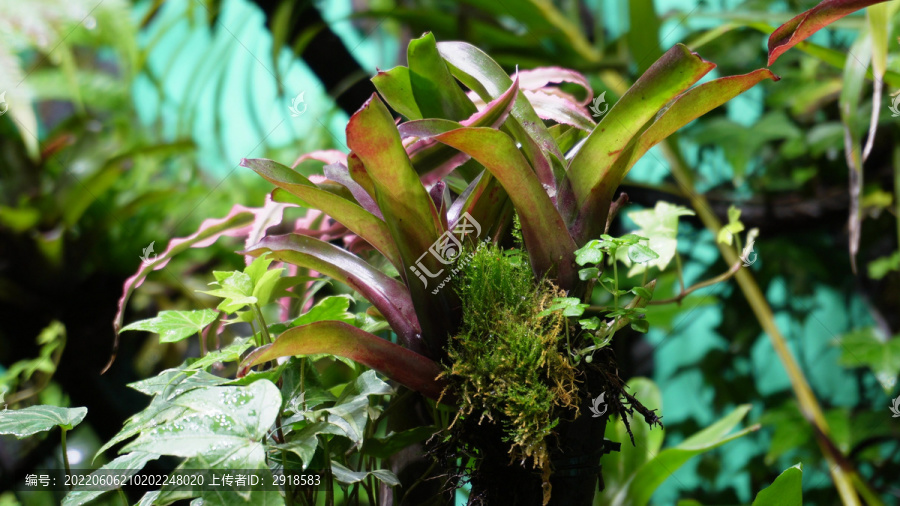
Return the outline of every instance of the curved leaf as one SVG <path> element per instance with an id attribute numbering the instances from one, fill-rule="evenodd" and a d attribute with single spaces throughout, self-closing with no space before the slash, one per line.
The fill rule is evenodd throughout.
<path id="1" fill-rule="evenodd" d="M 768 65 L 770 66 L 786 51 L 828 25 L 860 9 L 876 4 L 888 1 L 889 0 L 824 0 L 815 7 L 800 14 L 779 27 L 770 36 L 768 42 Z"/>
<path id="2" fill-rule="evenodd" d="M 160 312 L 156 317 L 132 323 L 123 328 L 120 332 L 137 330 L 150 332 L 159 334 L 161 343 L 178 342 L 195 334 L 199 334 L 204 328 L 215 320 L 218 314 L 216 310 L 205 309 L 201 310 L 184 311 L 166 310 Z"/>
<path id="3" fill-rule="evenodd" d="M 495 99 L 511 86 L 512 80 L 494 60 L 475 46 L 462 42 L 441 42 L 436 45 L 440 53 L 450 66 L 450 72 L 461 82 L 471 90 L 476 92 L 483 100 L 490 101 Z M 556 188 L 556 182 L 549 156 L 554 155 L 561 159 L 564 158 L 553 138 L 527 99 L 521 95 L 516 98 L 510 113 L 516 121 L 506 123 L 514 138 L 521 144 L 541 183 Z"/>
<path id="4" fill-rule="evenodd" d="M 595 124 L 591 118 L 583 108 L 584 107 L 559 96 L 540 92 L 525 91 L 525 93 L 540 118 L 546 120 L 551 120 L 557 123 L 570 125 L 585 130 L 590 131 L 594 128 Z"/>
<path id="5" fill-rule="evenodd" d="M 407 56 L 411 89 L 417 105 L 424 118 L 440 118 L 454 120 L 461 120 L 477 112 L 476 107 L 461 89 L 457 86 L 444 61 L 437 50 L 435 39 L 432 33 L 428 32 L 418 39 L 413 39 L 408 43 Z"/>
<path id="6" fill-rule="evenodd" d="M 337 162 L 323 166 L 323 172 L 326 178 L 337 183 L 342 185 L 349 190 L 360 206 L 378 218 L 383 220 L 383 215 L 372 197 L 360 184 L 353 180 L 346 164 L 341 162 Z"/>
<path id="7" fill-rule="evenodd" d="M 797 464 L 781 473 L 772 484 L 758 493 L 753 501 L 752 506 L 802 506 L 802 464 Z"/>
<path id="8" fill-rule="evenodd" d="M 286 356 L 326 353 L 346 357 L 382 373 L 394 380 L 433 399 L 439 399 L 444 385 L 436 379 L 441 372 L 439 365 L 428 358 L 345 323 L 334 321 L 323 321 L 290 329 L 281 334 L 273 344 L 260 348 L 247 357 L 241 369 L 241 374 L 245 374 L 252 366 Z"/>
<path id="9" fill-rule="evenodd" d="M 560 286 L 567 290 L 573 287 L 578 277 L 573 267 L 575 246 L 560 215 L 523 155 L 516 147 L 512 139 L 504 133 L 494 129 L 466 127 L 435 136 L 435 139 L 467 153 L 487 168 L 502 185 L 518 210 L 527 249 L 531 258 L 531 265 L 539 278 L 545 275 L 558 279 Z"/>
<path id="10" fill-rule="evenodd" d="M 153 260 L 144 261 L 137 273 L 126 280 L 123 286 L 123 293 L 118 302 L 117 312 L 113 323 L 115 334 L 113 350 L 110 360 L 102 372 L 106 372 L 115 360 L 118 344 L 118 334 L 121 329 L 125 306 L 132 292 L 143 283 L 146 277 L 151 271 L 163 269 L 174 256 L 190 247 L 207 247 L 223 236 L 237 236 L 246 235 L 251 232 L 258 217 L 265 212 L 266 208 L 249 208 L 239 205 L 234 205 L 226 217 L 218 219 L 208 219 L 203 221 L 195 233 L 187 237 L 172 239 L 165 251 Z"/>
<path id="11" fill-rule="evenodd" d="M 471 126 L 497 128 L 506 121 L 512 106 L 518 94 L 518 80 L 515 80 L 506 92 L 460 123 L 448 120 L 436 118 L 405 122 L 398 126 L 401 137 L 427 137 L 462 126 Z M 406 148 L 411 160 L 418 173 L 425 175 L 422 180 L 425 185 L 434 184 L 469 159 L 468 155 L 429 139 L 423 139 Z M 472 179 L 478 175 L 474 174 Z"/>
<path id="12" fill-rule="evenodd" d="M 402 267 L 399 251 L 395 245 L 385 222 L 367 211 L 355 203 L 318 187 L 302 175 L 276 162 L 266 159 L 242 159 L 241 166 L 249 168 L 270 182 L 300 198 L 311 206 L 322 211 L 336 220 L 381 252 L 398 270 Z"/>
<path id="13" fill-rule="evenodd" d="M 583 88 L 586 94 L 585 98 L 580 101 L 581 105 L 585 105 L 591 102 L 593 98 L 593 91 L 590 84 L 585 76 L 573 70 L 559 67 L 541 67 L 532 69 L 520 71 L 518 76 L 521 82 L 520 87 L 524 90 L 536 91 L 552 83 L 561 83 L 565 82 L 575 84 Z"/>
<path id="14" fill-rule="evenodd" d="M 612 197 L 623 174 L 614 174 L 614 165 L 631 142 L 662 107 L 713 69 L 715 65 L 704 60 L 681 44 L 676 44 L 652 65 L 607 113 L 593 131 L 569 165 L 568 176 L 575 198 L 580 226 L 572 231 L 577 244 L 582 244 L 602 233 Z"/>
<path id="15" fill-rule="evenodd" d="M 435 255 L 429 254 L 429 250 L 444 231 L 442 221 L 434 204 L 418 177 L 410 162 L 392 117 L 377 95 L 373 94 L 363 107 L 350 118 L 347 128 L 347 143 L 362 163 L 371 181 L 377 202 L 400 253 L 404 267 L 423 266 L 430 272 L 439 272 L 444 266 Z M 414 280 L 408 284 L 426 343 L 433 356 L 440 356 L 446 336 L 454 331 L 459 311 L 455 293 L 446 290 L 435 296 L 429 293 L 427 285 Z M 410 274 L 405 268 L 400 271 L 405 280 L 409 280 Z M 353 175 L 354 161 L 350 157 L 350 168 Z"/>
<path id="16" fill-rule="evenodd" d="M 621 489 L 612 502 L 613 505 L 643 506 L 648 504 L 654 492 L 663 482 L 692 457 L 706 452 L 758 429 L 758 425 L 743 429 L 731 435 L 727 435 L 746 415 L 751 409 L 751 405 L 742 405 L 712 425 L 688 438 L 675 447 L 665 449 L 636 470 L 625 487 Z"/>
<path id="17" fill-rule="evenodd" d="M 371 80 L 379 93 L 393 109 L 410 120 L 416 120 L 424 118 L 412 91 L 412 86 L 409 67 L 399 66 L 387 71 L 379 71 Z"/>
<path id="18" fill-rule="evenodd" d="M 609 201 L 617 188 L 633 165 L 651 148 L 688 123 L 728 101 L 766 79 L 780 79 L 767 69 L 761 69 L 748 74 L 725 77 L 708 82 L 691 89 L 675 98 L 665 111 L 637 137 L 633 139 L 622 152 L 618 154 L 615 162 L 608 170 L 604 179 L 598 187 L 606 192 L 602 199 L 594 200 L 589 199 L 580 210 L 571 228 L 572 234 L 576 239 L 586 241 L 598 235 L 603 231 L 608 205 L 603 209 L 598 209 L 596 205 Z M 598 222 L 598 213 L 605 218 Z"/>
<path id="19" fill-rule="evenodd" d="M 272 258 L 317 271 L 345 284 L 357 291 L 379 310 L 405 345 L 412 350 L 424 353 L 419 324 L 409 292 L 400 282 L 382 273 L 363 260 L 341 248 L 313 238 L 297 234 L 267 237 L 243 253 L 256 256 L 271 250 Z"/>
<path id="20" fill-rule="evenodd" d="M 86 480 L 91 483 L 102 483 L 100 476 L 108 476 L 113 473 L 123 476 L 132 476 L 138 473 L 149 461 L 159 459 L 159 454 L 140 452 L 132 452 L 116 458 L 90 474 L 98 477 L 94 480 Z M 82 485 L 74 488 L 63 498 L 62 506 L 78 506 L 89 503 L 107 491 L 115 489 L 115 485 L 110 485 L 107 490 L 102 489 L 98 490 Z"/>

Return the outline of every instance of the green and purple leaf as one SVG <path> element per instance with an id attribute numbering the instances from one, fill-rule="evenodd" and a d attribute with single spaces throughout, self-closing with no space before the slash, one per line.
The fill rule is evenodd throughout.
<path id="1" fill-rule="evenodd" d="M 617 187 L 631 168 L 648 150 L 692 121 L 741 94 L 766 79 L 778 80 L 779 78 L 767 69 L 760 69 L 748 74 L 720 78 L 695 87 L 680 95 L 670 103 L 667 109 L 638 137 L 632 140 L 615 162 L 608 175 L 610 185 Z M 595 218 L 589 212 L 578 216 L 572 228 L 573 233 L 589 229 L 590 233 L 596 232 L 589 221 Z"/>
<path id="2" fill-rule="evenodd" d="M 716 65 L 706 61 L 681 44 L 677 44 L 652 65 L 606 114 L 587 139 L 568 167 L 568 178 L 574 194 L 577 212 L 573 225 L 573 235 L 577 244 L 583 244 L 603 232 L 612 197 L 623 175 L 621 166 L 616 174 L 615 165 L 633 139 L 641 133 L 661 108 L 713 69 Z"/>
<path id="3" fill-rule="evenodd" d="M 239 375 L 243 376 L 248 372 L 250 367 L 285 356 L 308 355 L 326 353 L 348 358 L 384 374 L 391 379 L 432 399 L 439 399 L 445 385 L 436 379 L 441 373 L 441 368 L 437 363 L 421 355 L 343 322 L 331 321 L 323 321 L 289 329 L 276 338 L 273 344 L 259 348 L 247 357 L 241 367 Z"/>
<path id="4" fill-rule="evenodd" d="M 252 170 L 273 184 L 300 198 L 310 206 L 320 210 L 345 226 L 380 252 L 398 269 L 402 269 L 402 263 L 399 252 L 384 221 L 370 213 L 355 203 L 320 188 L 302 175 L 274 161 L 265 159 L 242 159 L 241 165 Z"/>
<path id="5" fill-rule="evenodd" d="M 356 201 L 361 207 L 375 216 L 383 220 L 383 215 L 372 197 L 360 184 L 353 180 L 346 164 L 342 162 L 337 162 L 323 166 L 323 172 L 326 178 L 347 188 Z"/>
<path id="6" fill-rule="evenodd" d="M 498 64 L 485 53 L 473 45 L 462 42 L 443 42 L 436 44 L 439 52 L 449 65 L 451 74 L 486 102 L 497 98 L 512 85 L 512 80 Z M 506 123 L 514 138 L 521 144 L 528 159 L 542 184 L 550 186 L 555 190 L 557 185 L 549 156 L 554 155 L 563 160 L 563 156 L 543 122 L 525 97 L 520 94 L 515 101 L 510 113 L 516 121 Z"/>
<path id="7" fill-rule="evenodd" d="M 800 14 L 776 29 L 768 39 L 768 65 L 770 66 L 786 51 L 830 24 L 856 11 L 869 6 L 888 1 L 886 0 L 824 0 L 815 7 Z"/>
<path id="8" fill-rule="evenodd" d="M 559 67 L 540 67 L 529 70 L 523 70 L 519 72 L 520 87 L 524 90 L 535 91 L 549 91 L 545 88 L 550 84 L 561 83 L 569 83 L 579 85 L 585 92 L 585 98 L 579 102 L 582 106 L 591 102 L 593 98 L 593 91 L 587 79 L 581 74 L 572 70 Z"/>
<path id="9" fill-rule="evenodd" d="M 540 92 L 524 91 L 525 95 L 528 99 L 541 119 L 554 121 L 559 124 L 565 124 L 579 128 L 583 130 L 590 131 L 596 126 L 591 117 L 581 105 L 570 100 L 557 95 Z"/>
<path id="10" fill-rule="evenodd" d="M 443 232 L 442 220 L 431 198 L 419 179 L 408 157 L 393 119 L 378 95 L 374 94 L 350 119 L 347 128 L 347 143 L 362 164 L 371 182 L 375 197 L 401 256 L 405 268 L 400 271 L 403 278 L 409 280 L 411 276 L 407 269 L 415 265 L 424 266 L 430 272 L 438 272 L 445 267 L 429 250 Z M 422 327 L 422 333 L 431 353 L 436 356 L 442 352 L 444 339 L 455 329 L 459 311 L 455 293 L 447 289 L 436 296 L 430 293 L 426 284 L 414 279 L 407 283 Z M 351 174 L 359 182 L 354 173 L 354 161 L 352 155 L 349 159 Z"/>
<path id="11" fill-rule="evenodd" d="M 398 129 L 402 138 L 419 137 L 423 138 L 406 148 L 411 160 L 418 173 L 422 175 L 422 182 L 426 185 L 432 185 L 471 158 L 468 155 L 428 138 L 438 134 L 464 126 L 499 128 L 507 119 L 512 106 L 518 95 L 518 81 L 514 81 L 506 92 L 460 123 L 444 119 L 426 119 L 406 122 L 399 125 Z M 457 87 L 455 81 L 452 86 Z"/>
<path id="12" fill-rule="evenodd" d="M 488 169 L 503 186 L 518 211 L 526 246 L 530 256 L 532 267 L 539 278 L 548 275 L 559 281 L 560 286 L 567 290 L 573 287 L 577 279 L 577 274 L 573 268 L 575 246 L 559 213 L 522 153 L 518 150 L 512 138 L 500 131 L 487 128 L 464 127 L 434 137 L 439 141 L 467 153 Z"/>
<path id="13" fill-rule="evenodd" d="M 288 234 L 277 236 L 268 236 L 242 254 L 258 256 L 270 250 L 272 258 L 316 271 L 345 284 L 359 293 L 375 306 L 398 335 L 402 343 L 410 349 L 425 354 L 419 323 L 409 291 L 401 283 L 379 271 L 365 261 L 341 248 L 320 240 L 297 234 Z"/>

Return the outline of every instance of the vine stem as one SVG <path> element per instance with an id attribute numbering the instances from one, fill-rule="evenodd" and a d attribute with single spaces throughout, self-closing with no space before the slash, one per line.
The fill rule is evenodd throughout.
<path id="1" fill-rule="evenodd" d="M 737 282 L 758 321 L 768 336 L 788 376 L 802 415 L 811 424 L 820 448 L 828 464 L 836 488 L 844 504 L 856 506 L 861 504 L 856 489 L 858 488 L 871 504 L 883 504 L 842 454 L 830 437 L 830 430 L 819 404 L 806 378 L 789 348 L 775 321 L 773 312 L 749 270 L 739 269 L 735 276 Z M 715 235 L 721 228 L 721 223 L 711 210 L 705 197 L 695 191 L 693 180 L 671 137 L 659 145 L 669 162 L 672 174 L 704 224 Z M 726 262 L 730 264 L 740 261 L 738 254 L 726 245 L 716 243 Z"/>
<path id="2" fill-rule="evenodd" d="M 682 286 L 682 291 L 676 296 L 670 299 L 649 301 L 649 305 L 659 305 L 673 303 L 680 303 L 683 299 L 696 290 L 728 280 L 740 270 L 742 264 L 742 260 L 739 260 L 733 264 L 731 268 L 723 274 L 696 284 L 687 289 Z"/>

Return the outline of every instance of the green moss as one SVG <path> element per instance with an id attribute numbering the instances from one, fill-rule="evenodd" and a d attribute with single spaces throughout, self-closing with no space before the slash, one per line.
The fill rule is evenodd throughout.
<path id="1" fill-rule="evenodd" d="M 510 457 L 517 460 L 533 458 L 533 466 L 548 469 L 549 459 L 546 441 L 557 422 L 559 409 L 575 408 L 577 402 L 576 371 L 562 348 L 565 341 L 565 319 L 558 311 L 539 317 L 541 312 L 552 304 L 553 298 L 564 295 L 551 282 L 535 280 L 527 260 L 519 249 L 503 251 L 495 246 L 481 244 L 465 267 L 458 289 L 463 307 L 464 318 L 460 333 L 452 338 L 448 352 L 451 365 L 444 372 L 461 405 L 460 415 L 479 417 L 479 422 L 501 423 L 505 441 L 510 443 Z"/>

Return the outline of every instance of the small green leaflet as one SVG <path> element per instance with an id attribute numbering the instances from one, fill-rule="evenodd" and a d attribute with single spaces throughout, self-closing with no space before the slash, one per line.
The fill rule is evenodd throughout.
<path id="1" fill-rule="evenodd" d="M 717 243 L 723 243 L 728 245 L 732 245 L 734 236 L 745 229 L 744 225 L 740 220 L 741 211 L 733 205 L 729 207 L 728 212 L 729 223 L 724 226 L 719 232 L 717 238 Z"/>
<path id="2" fill-rule="evenodd" d="M 218 309 L 227 313 L 233 313 L 247 305 L 257 303 L 257 298 L 253 295 L 253 283 L 251 278 L 248 274 L 236 271 L 230 272 L 213 271 L 217 281 L 209 284 L 212 285 L 218 284 L 220 288 L 208 291 L 199 291 L 203 293 L 224 299 L 217 307 Z"/>
<path id="3" fill-rule="evenodd" d="M 200 332 L 208 325 L 214 321 L 217 315 L 216 310 L 204 309 L 205 310 L 181 311 L 168 310 L 161 311 L 157 317 L 135 322 L 123 328 L 120 332 L 138 330 L 156 333 L 160 335 L 160 342 L 165 343 L 177 342 Z"/>
<path id="4" fill-rule="evenodd" d="M 216 281 L 210 285 L 219 285 L 218 289 L 199 292 L 224 299 L 216 308 L 229 313 L 233 313 L 250 304 L 257 304 L 261 306 L 269 303 L 281 290 L 278 284 L 284 269 L 267 270 L 273 260 L 266 255 L 262 255 L 245 268 L 244 272 L 236 271 L 213 271 Z"/>
<path id="5" fill-rule="evenodd" d="M 350 297 L 345 295 L 331 296 L 324 298 L 307 312 L 293 320 L 288 327 L 295 327 L 321 321 L 330 320 L 341 321 L 345 323 L 352 324 L 356 323 L 356 316 L 348 311 L 349 305 L 351 301 Z"/>
<path id="6" fill-rule="evenodd" d="M 569 317 L 574 317 L 581 316 L 585 309 L 590 305 L 582 303 L 580 299 L 571 297 L 560 297 L 553 300 L 554 304 L 547 309 L 538 314 L 541 316 L 545 316 L 555 311 L 562 310 L 564 316 Z"/>
<path id="7" fill-rule="evenodd" d="M 66 430 L 71 430 L 83 420 L 87 412 L 87 407 L 67 408 L 45 405 L 38 405 L 16 410 L 7 409 L 0 411 L 0 434 L 14 435 L 20 439 L 30 436 L 39 432 L 48 431 L 58 426 Z"/>

